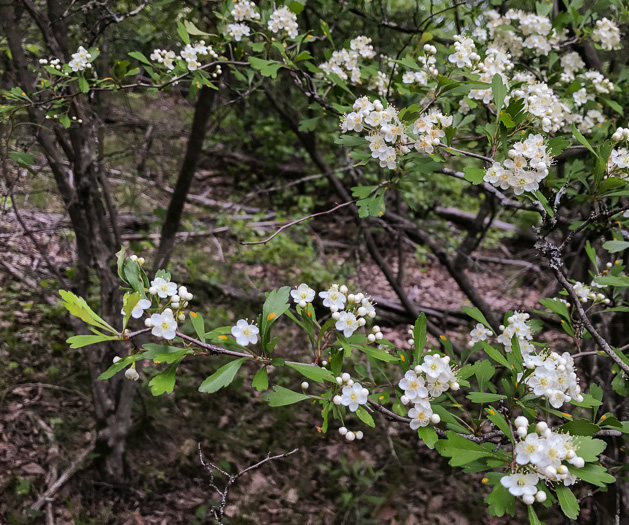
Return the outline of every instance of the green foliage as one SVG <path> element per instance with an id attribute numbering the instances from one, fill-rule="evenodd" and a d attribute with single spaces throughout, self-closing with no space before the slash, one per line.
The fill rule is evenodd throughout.
<path id="1" fill-rule="evenodd" d="M 204 380 L 202 384 L 199 387 L 198 391 L 205 393 L 212 393 L 231 384 L 241 366 L 249 358 L 238 358 L 228 363 L 220 368 L 213 374 Z"/>

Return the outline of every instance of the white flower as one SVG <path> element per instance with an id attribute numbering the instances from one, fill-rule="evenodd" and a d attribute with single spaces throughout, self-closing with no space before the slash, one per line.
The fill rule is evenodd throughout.
<path id="1" fill-rule="evenodd" d="M 244 346 L 257 343 L 258 338 L 259 330 L 255 325 L 250 325 L 246 320 L 242 319 L 237 322 L 236 326 L 232 327 L 231 331 L 232 335 L 236 338 L 236 341 L 239 345 Z"/>
<path id="2" fill-rule="evenodd" d="M 323 306 L 330 307 L 334 306 L 341 311 L 344 307 L 346 300 L 345 295 L 340 292 L 338 285 L 334 285 L 326 292 L 320 292 L 319 296 L 324 299 Z"/>
<path id="3" fill-rule="evenodd" d="M 348 406 L 351 412 L 355 412 L 361 404 L 366 404 L 368 399 L 369 391 L 361 386 L 359 383 L 355 383 L 351 386 L 346 386 L 342 388 L 341 405 Z"/>
<path id="4" fill-rule="evenodd" d="M 244 37 L 249 37 L 251 29 L 246 24 L 240 23 L 235 23 L 227 25 L 227 31 L 229 35 L 233 37 L 236 41 L 240 41 L 244 35 Z"/>
<path id="5" fill-rule="evenodd" d="M 413 430 L 417 430 L 419 427 L 423 427 L 427 426 L 430 422 L 433 415 L 433 411 L 429 402 L 424 400 L 415 403 L 414 407 L 410 409 L 408 413 L 408 417 L 411 418 L 410 426 Z"/>
<path id="6" fill-rule="evenodd" d="M 287 33 L 290 38 L 295 38 L 298 34 L 298 30 L 297 19 L 295 13 L 291 12 L 288 7 L 284 6 L 277 9 L 272 13 L 268 23 L 268 29 L 274 33 L 278 33 L 283 30 Z"/>
<path id="7" fill-rule="evenodd" d="M 160 277 L 156 277 L 151 283 L 151 286 L 157 289 L 157 294 L 160 298 L 164 298 L 172 296 L 177 293 L 177 284 L 173 282 L 169 282 Z"/>
<path id="8" fill-rule="evenodd" d="M 426 388 L 430 396 L 434 398 L 440 396 L 443 392 L 447 391 L 450 385 L 450 379 L 447 375 L 443 374 L 435 378 L 427 375 L 426 382 Z"/>
<path id="9" fill-rule="evenodd" d="M 131 313 L 131 316 L 136 319 L 140 318 L 143 314 L 146 309 L 150 308 L 152 302 L 146 299 L 145 299 L 141 299 L 133 309 Z M 121 315 L 125 315 L 124 308 L 121 311 Z"/>
<path id="10" fill-rule="evenodd" d="M 421 366 L 422 370 L 426 373 L 426 375 L 432 378 L 436 378 L 440 376 L 445 370 L 449 368 L 448 362 L 439 355 L 434 354 L 425 356 L 424 360 Z"/>
<path id="11" fill-rule="evenodd" d="M 344 311 L 339 313 L 339 318 L 335 325 L 336 329 L 343 332 L 344 337 L 350 337 L 359 326 L 356 318 L 354 314 Z"/>
<path id="12" fill-rule="evenodd" d="M 418 377 L 414 371 L 410 370 L 405 373 L 404 378 L 399 383 L 400 388 L 405 391 L 405 396 L 410 400 L 414 400 L 417 398 L 428 398 L 428 391 L 425 386 L 425 381 L 423 377 Z"/>
<path id="13" fill-rule="evenodd" d="M 487 329 L 482 323 L 478 323 L 474 329 L 470 332 L 470 336 L 473 343 L 486 340 L 488 336 L 491 336 L 492 334 L 491 330 Z"/>
<path id="14" fill-rule="evenodd" d="M 260 20 L 260 15 L 257 11 L 254 3 L 248 0 L 239 0 L 234 6 L 231 11 L 231 15 L 233 16 L 236 21 L 241 21 L 246 19 L 255 20 Z"/>
<path id="15" fill-rule="evenodd" d="M 533 473 L 531 474 L 516 473 L 509 476 L 505 476 L 500 479 L 501 484 L 508 489 L 511 495 L 516 496 L 522 496 L 526 494 L 531 495 L 535 495 L 537 491 L 536 485 L 539 480 L 539 476 Z"/>
<path id="16" fill-rule="evenodd" d="M 291 291 L 291 295 L 295 303 L 297 303 L 301 308 L 305 308 L 307 304 L 312 302 L 315 296 L 315 291 L 306 284 L 302 282 L 297 289 Z"/>
<path id="17" fill-rule="evenodd" d="M 532 433 L 527 435 L 524 441 L 520 441 L 515 448 L 516 458 L 517 464 L 524 465 L 531 461 L 534 462 L 539 461 L 539 456 L 535 456 L 540 446 L 539 437 L 537 433 Z"/>
<path id="18" fill-rule="evenodd" d="M 170 309 L 167 309 L 161 314 L 154 313 L 150 318 L 152 327 L 151 334 L 157 337 L 163 337 L 164 339 L 173 340 L 176 334 L 177 324 Z"/>

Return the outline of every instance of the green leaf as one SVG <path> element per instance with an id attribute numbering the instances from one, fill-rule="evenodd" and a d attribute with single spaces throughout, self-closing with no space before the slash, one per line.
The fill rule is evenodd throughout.
<path id="1" fill-rule="evenodd" d="M 475 185 L 478 185 L 482 183 L 485 174 L 485 170 L 481 168 L 465 168 L 464 173 L 465 179 Z"/>
<path id="2" fill-rule="evenodd" d="M 185 44 L 189 44 L 190 42 L 190 38 L 188 33 L 185 27 L 181 21 L 178 21 L 177 31 L 181 39 Z"/>
<path id="3" fill-rule="evenodd" d="M 99 375 L 98 380 L 106 380 L 111 378 L 117 373 L 131 364 L 141 359 L 142 359 L 141 354 L 135 354 L 121 359 L 116 363 L 111 366 L 105 371 Z"/>
<path id="4" fill-rule="evenodd" d="M 615 483 L 616 479 L 613 475 L 609 474 L 603 466 L 593 463 L 587 463 L 581 468 L 577 468 L 572 465 L 568 465 L 568 468 L 571 473 L 584 481 L 599 487 L 605 487 L 605 485 Z"/>
<path id="5" fill-rule="evenodd" d="M 494 96 L 494 100 L 496 107 L 496 111 L 499 116 L 502 109 L 503 104 L 507 94 L 507 88 L 504 83 L 500 74 L 495 74 L 492 80 L 492 91 Z"/>
<path id="6" fill-rule="evenodd" d="M 488 360 L 481 360 L 476 365 L 475 373 L 481 392 L 484 388 L 484 385 L 492 378 L 495 373 L 495 369 Z"/>
<path id="7" fill-rule="evenodd" d="M 512 516 L 515 514 L 515 499 L 503 485 L 499 482 L 495 484 L 495 485 L 491 493 L 484 500 L 489 506 L 489 511 L 491 515 L 500 517 L 507 513 Z"/>
<path id="8" fill-rule="evenodd" d="M 597 277 L 594 279 L 596 283 L 610 286 L 615 287 L 629 287 L 629 277 L 607 276 Z"/>
<path id="9" fill-rule="evenodd" d="M 528 511 L 528 516 L 530 525 L 542 525 L 542 523 L 539 519 L 533 507 L 533 505 L 527 505 Z"/>
<path id="10" fill-rule="evenodd" d="M 220 368 L 213 374 L 204 380 L 198 389 L 200 392 L 209 393 L 215 392 L 224 387 L 228 386 L 233 380 L 236 374 L 244 362 L 249 359 L 243 357 L 230 362 Z"/>
<path id="11" fill-rule="evenodd" d="M 185 28 L 188 34 L 192 35 L 201 36 L 216 36 L 209 33 L 199 30 L 194 23 L 191 22 L 187 20 L 183 22 Z"/>
<path id="12" fill-rule="evenodd" d="M 509 438 L 509 440 L 513 443 L 514 439 L 509 425 L 504 416 L 492 408 L 486 408 L 487 417 L 489 421 L 490 421 Z"/>
<path id="13" fill-rule="evenodd" d="M 359 346 L 358 349 L 362 352 L 369 356 L 381 361 L 393 363 L 400 361 L 400 358 L 390 354 L 384 350 L 367 346 Z"/>
<path id="14" fill-rule="evenodd" d="M 552 139 L 548 141 L 548 148 L 552 157 L 555 157 L 562 153 L 566 148 L 570 146 L 571 142 L 565 137 L 560 136 Z"/>
<path id="15" fill-rule="evenodd" d="M 579 514 L 579 510 L 580 510 L 578 502 L 576 498 L 570 489 L 564 485 L 558 484 L 556 487 L 556 491 L 559 502 L 562 510 L 567 517 L 571 519 L 576 520 Z"/>
<path id="16" fill-rule="evenodd" d="M 146 56 L 142 54 L 143 53 L 137 51 L 133 51 L 133 52 L 128 53 L 129 56 L 135 59 L 144 64 L 151 66 L 152 64 Z"/>
<path id="17" fill-rule="evenodd" d="M 291 1 L 289 5 L 289 10 L 297 15 L 301 13 L 305 7 L 304 4 L 298 1 Z"/>
<path id="18" fill-rule="evenodd" d="M 624 250 L 629 247 L 629 242 L 625 241 L 618 241 L 616 240 L 612 241 L 607 241 L 601 246 L 610 253 L 616 253 Z"/>
<path id="19" fill-rule="evenodd" d="M 415 324 L 414 329 L 414 362 L 418 363 L 420 358 L 423 354 L 423 352 L 427 342 L 427 326 L 426 315 L 422 312 L 418 317 Z"/>
<path id="20" fill-rule="evenodd" d="M 502 457 L 490 449 L 495 445 L 489 444 L 490 448 L 486 448 L 463 437 L 452 431 L 446 431 L 447 439 L 438 441 L 436 445 L 436 449 L 442 456 L 451 458 L 449 464 L 452 466 L 461 466 L 479 459 L 489 457 L 500 459 Z"/>
<path id="21" fill-rule="evenodd" d="M 168 351 L 164 353 L 154 355 L 152 358 L 155 363 L 173 363 L 182 359 L 187 355 L 193 353 L 193 350 L 188 348 L 181 349 L 176 349 L 176 351 Z M 145 359 L 147 358 L 146 354 L 141 356 Z"/>
<path id="22" fill-rule="evenodd" d="M 190 312 L 190 319 L 194 329 L 200 341 L 204 343 L 206 342 L 205 335 L 204 319 L 202 315 L 198 313 Z"/>
<path id="23" fill-rule="evenodd" d="M 140 294 L 136 293 L 137 292 L 131 293 L 126 292 L 123 297 L 123 310 L 124 314 L 123 321 L 123 332 L 126 328 L 129 320 L 131 316 L 132 311 L 137 305 L 141 298 Z"/>
<path id="24" fill-rule="evenodd" d="M 367 410 L 362 407 L 358 407 L 357 411 L 355 413 L 362 422 L 373 428 L 375 428 L 375 423 L 372 416 L 371 415 Z"/>
<path id="25" fill-rule="evenodd" d="M 386 187 L 370 186 L 352 187 L 352 195 L 358 199 L 356 203 L 358 210 L 359 218 L 374 217 L 380 217 L 384 215 L 385 209 L 384 197 L 386 192 Z"/>
<path id="26" fill-rule="evenodd" d="M 554 213 L 547 200 L 540 190 L 536 190 L 535 195 L 543 207 L 550 217 L 554 217 Z"/>
<path id="27" fill-rule="evenodd" d="M 482 346 L 484 351 L 486 352 L 489 357 L 498 363 L 510 370 L 511 366 L 501 352 L 490 345 L 485 341 L 481 341 Z"/>
<path id="28" fill-rule="evenodd" d="M 434 449 L 437 442 L 439 438 L 433 426 L 428 424 L 427 426 L 418 428 L 418 434 L 419 438 L 423 440 L 427 447 L 431 449 Z"/>
<path id="29" fill-rule="evenodd" d="M 606 442 L 602 440 L 587 436 L 576 436 L 572 439 L 576 446 L 578 456 L 582 457 L 587 462 L 598 462 L 598 456 L 604 451 L 607 446 Z"/>
<path id="30" fill-rule="evenodd" d="M 481 323 L 493 332 L 493 330 L 491 326 L 481 311 L 476 307 L 464 306 L 460 307 L 465 313 L 473 319 Z"/>
<path id="31" fill-rule="evenodd" d="M 60 290 L 59 293 L 64 301 L 63 306 L 68 310 L 70 314 L 79 318 L 89 325 L 96 326 L 115 335 L 119 336 L 118 332 L 105 321 L 96 314 L 87 304 L 85 300 L 68 291 Z"/>
<path id="32" fill-rule="evenodd" d="M 588 421 L 584 419 L 580 419 L 567 422 L 558 429 L 562 432 L 580 436 L 588 436 L 592 437 L 600 430 L 599 426 Z"/>
<path id="33" fill-rule="evenodd" d="M 70 337 L 65 341 L 70 344 L 70 348 L 79 348 L 90 345 L 98 343 L 105 341 L 115 340 L 119 340 L 120 338 L 115 336 L 97 335 L 78 335 Z"/>
<path id="34" fill-rule="evenodd" d="M 328 370 L 315 365 L 311 365 L 292 363 L 286 363 L 286 367 L 287 366 L 294 369 L 307 378 L 319 383 L 321 383 L 325 380 L 335 383 L 336 380 L 333 374 Z"/>
<path id="35" fill-rule="evenodd" d="M 267 401 L 271 407 L 290 405 L 310 398 L 311 396 L 295 392 L 280 386 L 274 386 L 273 391 L 263 395 L 263 399 Z"/>
<path id="36" fill-rule="evenodd" d="M 598 155 L 589 143 L 585 138 L 578 130 L 574 124 L 572 126 L 572 133 L 575 138 L 593 154 L 598 158 Z"/>
<path id="37" fill-rule="evenodd" d="M 141 354 L 141 359 L 148 359 L 153 360 L 158 356 L 162 356 L 165 354 L 170 354 L 175 353 L 181 351 L 181 348 L 165 345 L 159 344 L 149 343 L 142 346 L 142 348 L 146 351 Z"/>
<path id="38" fill-rule="evenodd" d="M 260 72 L 261 75 L 265 77 L 277 78 L 277 73 L 280 68 L 284 67 L 284 64 L 277 62 L 265 60 L 254 57 L 249 57 L 249 61 L 252 67 Z"/>
<path id="39" fill-rule="evenodd" d="M 176 379 L 176 370 L 183 358 L 181 358 L 169 365 L 164 371 L 152 378 L 149 384 L 153 396 L 158 396 L 166 393 L 170 393 L 173 391 Z"/>
<path id="40" fill-rule="evenodd" d="M 59 121 L 64 128 L 67 129 L 70 127 L 71 123 L 71 121 L 68 115 L 66 113 L 59 118 Z"/>
<path id="41" fill-rule="evenodd" d="M 86 79 L 82 76 L 80 76 L 78 80 L 79 84 L 79 88 L 82 93 L 86 93 L 89 92 L 89 84 Z"/>
<path id="42" fill-rule="evenodd" d="M 137 262 L 129 258 L 124 261 L 123 266 L 124 280 L 131 286 L 133 290 L 140 294 L 142 298 L 146 297 L 144 282 L 142 278 L 140 266 Z"/>
<path id="43" fill-rule="evenodd" d="M 466 397 L 475 403 L 488 403 L 497 401 L 508 398 L 507 396 L 499 394 L 488 393 L 480 392 L 470 392 Z"/>
<path id="44" fill-rule="evenodd" d="M 266 366 L 263 366 L 255 375 L 252 381 L 252 387 L 258 391 L 267 390 L 268 388 L 268 372 Z"/>

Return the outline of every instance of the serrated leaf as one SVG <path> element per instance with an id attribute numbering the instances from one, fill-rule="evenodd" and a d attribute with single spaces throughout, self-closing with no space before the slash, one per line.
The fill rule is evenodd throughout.
<path id="1" fill-rule="evenodd" d="M 252 381 L 252 387 L 258 391 L 267 390 L 268 388 L 268 372 L 266 366 L 263 366 L 255 375 Z"/>
<path id="2" fill-rule="evenodd" d="M 577 468 L 572 465 L 568 465 L 568 468 L 571 473 L 584 481 L 599 487 L 605 487 L 606 484 L 611 484 L 616 482 L 616 478 L 612 475 L 608 473 L 604 467 L 598 464 L 592 463 L 587 463 L 581 468 Z"/>
<path id="3" fill-rule="evenodd" d="M 464 168 L 464 174 L 465 180 L 475 185 L 478 185 L 482 183 L 485 174 L 485 170 L 480 168 Z"/>
<path id="4" fill-rule="evenodd" d="M 491 493 L 485 498 L 485 502 L 489 505 L 489 511 L 491 515 L 501 517 L 506 513 L 512 516 L 515 514 L 515 499 L 503 485 L 499 482 L 495 484 L 495 485 Z"/>
<path id="5" fill-rule="evenodd" d="M 431 449 L 434 449 L 437 442 L 439 438 L 433 426 L 428 424 L 427 426 L 418 428 L 418 434 L 419 438 L 423 440 L 427 447 Z"/>
<path id="6" fill-rule="evenodd" d="M 373 428 L 375 428 L 375 423 L 372 416 L 371 415 L 367 410 L 362 407 L 358 407 L 358 408 L 355 413 L 362 422 Z"/>
<path id="7" fill-rule="evenodd" d="M 556 486 L 556 491 L 559 502 L 562 510 L 567 517 L 571 519 L 576 520 L 579 514 L 580 508 L 577 499 L 569 488 L 560 484 Z"/>
<path id="8" fill-rule="evenodd" d="M 582 457 L 587 462 L 594 462 L 598 461 L 598 456 L 604 451 L 607 446 L 606 442 L 602 440 L 587 436 L 576 436 L 572 439 L 576 446 L 578 456 Z"/>
<path id="9" fill-rule="evenodd" d="M 305 400 L 310 399 L 310 396 L 292 391 L 280 386 L 274 386 L 273 391 L 263 395 L 263 399 L 267 401 L 271 407 L 290 405 Z"/>
<path id="10" fill-rule="evenodd" d="M 64 301 L 63 306 L 68 310 L 70 314 L 79 318 L 88 324 L 95 326 L 119 336 L 118 332 L 92 310 L 87 304 L 85 300 L 68 291 L 60 290 L 59 293 Z"/>
<path id="11" fill-rule="evenodd" d="M 277 78 L 277 73 L 280 68 L 284 67 L 284 64 L 277 62 L 265 60 L 254 57 L 249 57 L 249 62 L 253 68 L 259 71 L 262 76 L 266 77 Z"/>
<path id="12" fill-rule="evenodd" d="M 450 466 L 461 466 L 479 459 L 490 457 L 501 459 L 499 455 L 491 450 L 469 440 L 451 431 L 446 432 L 447 439 L 438 441 L 436 445 L 436 449 L 442 456 L 451 458 L 449 462 Z"/>
<path id="13" fill-rule="evenodd" d="M 232 361 L 220 368 L 213 374 L 204 380 L 198 389 L 200 392 L 207 393 L 212 393 L 231 384 L 240 368 L 245 361 L 249 359 L 244 357 Z"/>
<path id="14" fill-rule="evenodd" d="M 616 240 L 612 241 L 607 241 L 601 246 L 610 253 L 616 253 L 624 250 L 629 247 L 629 242 L 625 241 L 619 241 Z"/>

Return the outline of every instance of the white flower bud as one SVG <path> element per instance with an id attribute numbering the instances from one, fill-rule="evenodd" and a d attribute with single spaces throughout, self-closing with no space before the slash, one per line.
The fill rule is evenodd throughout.
<path id="1" fill-rule="evenodd" d="M 362 440 L 364 435 L 363 436 L 363 432 L 359 430 L 355 432 L 355 436 L 357 440 Z"/>
<path id="2" fill-rule="evenodd" d="M 341 396 L 337 395 L 333 397 L 333 403 L 338 406 L 339 405 L 341 404 L 342 400 Z"/>
<path id="3" fill-rule="evenodd" d="M 305 381 L 301 383 L 301 387 L 303 390 L 307 390 L 309 387 L 309 383 Z"/>
<path id="4" fill-rule="evenodd" d="M 179 295 L 176 294 L 171 297 L 171 301 L 174 303 L 176 303 L 180 302 L 181 298 Z"/>
<path id="5" fill-rule="evenodd" d="M 550 465 L 544 469 L 544 474 L 551 479 L 555 477 L 557 473 L 557 470 L 553 467 Z"/>
<path id="6" fill-rule="evenodd" d="M 410 347 L 414 347 L 414 343 L 415 343 L 414 339 L 409 339 L 408 338 L 407 343 Z"/>
<path id="7" fill-rule="evenodd" d="M 422 374 L 423 370 L 421 365 L 417 365 L 414 367 L 414 371 L 416 375 Z"/>
<path id="8" fill-rule="evenodd" d="M 153 324 L 150 318 L 146 318 L 144 323 L 146 328 L 152 328 L 153 326 Z"/>
<path id="9" fill-rule="evenodd" d="M 374 325 L 372 329 L 373 332 L 376 333 L 381 331 L 380 327 L 378 325 Z"/>
<path id="10" fill-rule="evenodd" d="M 186 298 L 185 296 L 186 301 L 191 301 L 193 299 L 194 295 L 191 293 L 187 293 Z"/>
<path id="11" fill-rule="evenodd" d="M 430 418 L 431 422 L 435 425 L 439 423 L 440 423 L 441 420 L 439 415 L 435 413 L 433 413 Z"/>
<path id="12" fill-rule="evenodd" d="M 541 434 L 545 432 L 548 428 L 548 424 L 543 421 L 541 421 L 537 423 L 536 427 L 536 431 Z"/>
<path id="13" fill-rule="evenodd" d="M 371 343 L 375 342 L 376 338 L 374 334 L 369 334 L 367 338 L 370 343 Z"/>
<path id="14" fill-rule="evenodd" d="M 354 381 L 351 379 L 350 379 L 345 383 L 350 387 L 354 385 Z"/>
<path id="15" fill-rule="evenodd" d="M 336 377 L 336 381 L 338 385 L 342 385 L 343 384 L 343 380 L 342 377 Z"/>
<path id="16" fill-rule="evenodd" d="M 356 296 L 353 294 L 349 294 L 347 297 L 348 302 L 356 302 Z"/>
<path id="17" fill-rule="evenodd" d="M 406 395 L 402 395 L 400 399 L 400 401 L 403 405 L 407 405 L 410 401 L 410 400 Z"/>
<path id="18" fill-rule="evenodd" d="M 529 421 L 528 423 L 528 419 L 524 416 L 520 416 L 515 419 L 514 423 L 516 427 L 528 427 Z"/>
<path id="19" fill-rule="evenodd" d="M 368 313 L 368 317 L 372 319 L 376 317 L 376 313 L 375 310 L 373 310 Z"/>
<path id="20" fill-rule="evenodd" d="M 354 441 L 355 437 L 356 437 L 353 431 L 348 431 L 345 435 L 346 440 L 350 442 Z"/>
<path id="21" fill-rule="evenodd" d="M 184 286 L 180 286 L 179 289 L 179 294 L 180 296 L 184 296 L 187 295 L 187 288 Z"/>
<path id="22" fill-rule="evenodd" d="M 116 355 L 113 359 L 113 362 L 114 364 L 121 360 L 121 357 L 117 356 Z"/>
<path id="23" fill-rule="evenodd" d="M 609 263 L 606 263 L 606 267 L 609 268 L 611 268 L 613 266 L 611 262 L 607 262 Z"/>
<path id="24" fill-rule="evenodd" d="M 550 438 L 552 434 L 552 430 L 549 428 L 548 428 L 544 431 L 543 436 L 545 438 Z"/>
<path id="25" fill-rule="evenodd" d="M 364 318 L 361 318 L 357 319 L 357 324 L 362 327 L 363 326 L 366 324 L 366 320 Z"/>
<path id="26" fill-rule="evenodd" d="M 359 293 L 355 295 L 355 302 L 362 302 L 363 298 L 364 300 L 364 295 L 363 293 Z"/>
<path id="27" fill-rule="evenodd" d="M 328 365 L 328 361 L 324 360 L 321 363 L 323 367 L 327 366 Z"/>
<path id="28" fill-rule="evenodd" d="M 528 433 L 527 428 L 523 426 L 524 427 L 518 427 L 516 430 L 516 434 L 520 437 L 525 437 Z"/>
<path id="29" fill-rule="evenodd" d="M 136 381 L 139 379 L 139 375 L 137 371 L 133 368 L 128 368 L 125 372 L 125 376 L 126 378 L 131 380 Z"/>
<path id="30" fill-rule="evenodd" d="M 568 474 L 569 472 L 568 468 L 564 465 L 562 463 L 557 469 L 557 474 L 560 476 L 564 476 Z"/>
<path id="31" fill-rule="evenodd" d="M 129 258 L 133 261 L 137 262 L 138 257 L 135 255 L 131 255 Z M 72 117 L 73 120 L 76 120 L 76 117 Z"/>
<path id="32" fill-rule="evenodd" d="M 302 308 L 303 309 L 307 307 L 307 302 L 304 300 L 300 300 L 298 304 L 300 308 Z"/>
<path id="33" fill-rule="evenodd" d="M 585 462 L 584 458 L 576 456 L 572 461 L 572 464 L 577 468 L 583 468 L 585 464 Z"/>
<path id="34" fill-rule="evenodd" d="M 379 333 L 375 334 L 376 339 L 379 340 L 383 339 L 383 335 L 382 332 L 377 332 Z"/>
<path id="35" fill-rule="evenodd" d="M 350 377 L 349 373 L 343 373 L 341 376 L 343 382 L 347 382 L 349 381 L 351 377 Z"/>
<path id="36" fill-rule="evenodd" d="M 368 389 L 364 388 L 363 388 L 361 392 L 363 396 L 368 396 L 369 394 L 369 393 Z"/>
<path id="37" fill-rule="evenodd" d="M 185 315 L 184 313 L 180 313 L 178 317 L 179 322 L 180 321 L 184 321 L 185 319 Z"/>
<path id="38" fill-rule="evenodd" d="M 339 289 L 339 290 L 342 294 L 346 294 L 348 291 L 348 289 L 346 285 L 342 285 Z"/>
<path id="39" fill-rule="evenodd" d="M 340 314 L 337 310 L 337 312 L 334 312 L 331 317 L 335 320 L 339 320 L 340 318 Z"/>
<path id="40" fill-rule="evenodd" d="M 336 305 L 332 305 L 330 306 L 330 310 L 333 314 L 337 312 L 338 312 L 338 307 Z"/>
<path id="41" fill-rule="evenodd" d="M 139 265 L 143 265 L 145 263 L 145 259 L 142 257 L 138 257 L 137 261 Z M 82 122 L 82 120 L 79 120 L 79 122 Z"/>
<path id="42" fill-rule="evenodd" d="M 178 302 L 172 302 L 171 305 L 173 308 L 178 309 L 180 307 L 180 303 Z"/>
<path id="43" fill-rule="evenodd" d="M 347 434 L 348 430 L 345 426 L 339 428 L 339 433 L 341 436 L 345 436 Z"/>
<path id="44" fill-rule="evenodd" d="M 454 382 L 450 384 L 450 389 L 454 391 L 458 391 L 460 388 L 460 386 L 458 382 Z"/>
<path id="45" fill-rule="evenodd" d="M 534 504 L 535 498 L 533 495 L 529 494 L 525 494 L 522 496 L 522 500 L 525 504 L 530 505 Z"/>
<path id="46" fill-rule="evenodd" d="M 539 490 L 535 495 L 535 499 L 536 501 L 541 503 L 547 500 L 547 494 L 543 490 Z"/>
<path id="47" fill-rule="evenodd" d="M 357 314 L 360 316 L 365 316 L 367 313 L 367 309 L 365 307 L 361 307 L 357 310 Z"/>
<path id="48" fill-rule="evenodd" d="M 573 449 L 569 449 L 567 452 L 567 456 L 566 454 L 567 459 L 573 459 L 575 456 L 576 458 L 576 453 Z"/>
<path id="49" fill-rule="evenodd" d="M 152 295 L 153 295 L 157 294 L 157 290 L 158 291 L 156 287 L 151 286 L 149 289 L 149 293 Z"/>

